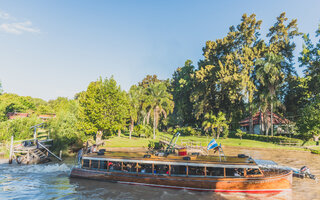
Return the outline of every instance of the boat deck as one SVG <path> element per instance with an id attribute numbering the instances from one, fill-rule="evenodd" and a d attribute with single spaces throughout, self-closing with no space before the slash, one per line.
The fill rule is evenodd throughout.
<path id="1" fill-rule="evenodd" d="M 226 156 L 225 159 L 222 157 L 220 162 L 220 160 L 219 156 L 187 156 L 191 158 L 189 159 L 191 160 L 183 160 L 184 156 L 169 155 L 167 156 L 157 156 L 153 155 L 152 154 L 150 158 L 144 158 L 145 153 L 131 152 L 105 152 L 105 155 L 97 155 L 97 153 L 93 153 L 84 155 L 85 158 L 101 158 L 124 159 L 137 160 L 154 161 L 175 162 L 201 163 L 210 164 L 217 164 L 238 165 L 243 165 L 256 166 L 257 164 L 252 159 L 248 158 L 241 158 L 233 156 Z"/>

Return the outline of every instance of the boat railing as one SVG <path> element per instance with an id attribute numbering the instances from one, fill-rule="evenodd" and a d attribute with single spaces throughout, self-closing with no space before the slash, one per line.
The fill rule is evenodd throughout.
<path id="1" fill-rule="evenodd" d="M 284 175 L 289 173 L 291 171 L 289 170 L 280 169 L 276 168 L 263 168 L 261 169 L 265 177 L 272 177 L 276 175 Z"/>

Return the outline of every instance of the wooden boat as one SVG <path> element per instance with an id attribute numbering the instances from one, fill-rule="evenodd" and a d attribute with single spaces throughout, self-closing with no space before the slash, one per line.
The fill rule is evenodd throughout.
<path id="1" fill-rule="evenodd" d="M 222 159 L 217 156 L 179 156 L 169 155 L 165 157 L 150 155 L 145 155 L 142 153 L 107 152 L 103 155 L 91 154 L 84 155 L 79 166 L 72 169 L 70 177 L 75 178 L 81 178 L 101 180 L 127 184 L 142 185 L 156 187 L 202 191 L 225 192 L 246 192 L 253 193 L 276 192 L 291 190 L 292 180 L 292 171 L 282 170 L 273 171 L 260 169 L 253 159 L 246 157 L 226 157 Z"/>

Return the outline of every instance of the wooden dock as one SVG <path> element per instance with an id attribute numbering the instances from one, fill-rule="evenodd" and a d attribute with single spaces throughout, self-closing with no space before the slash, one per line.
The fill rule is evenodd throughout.
<path id="1" fill-rule="evenodd" d="M 11 164 L 14 160 L 19 164 L 34 164 L 43 163 L 51 161 L 50 155 L 54 157 L 60 161 L 62 161 L 61 156 L 59 157 L 49 150 L 51 146 L 52 148 L 53 143 L 53 139 L 49 139 L 49 132 L 44 134 L 43 135 L 44 132 L 38 134 L 37 131 L 37 127 L 39 131 L 41 125 L 43 125 L 43 123 L 39 124 L 32 127 L 30 128 L 34 128 L 34 137 L 33 139 L 23 140 L 14 141 L 14 137 L 12 135 L 11 140 L 10 149 L 9 164 Z"/>

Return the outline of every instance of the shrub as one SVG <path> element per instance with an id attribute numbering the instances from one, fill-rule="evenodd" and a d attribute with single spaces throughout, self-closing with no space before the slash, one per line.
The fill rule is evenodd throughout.
<path id="1" fill-rule="evenodd" d="M 134 128 L 134 132 L 137 136 L 144 135 L 149 138 L 153 135 L 153 130 L 151 126 L 147 125 L 140 125 L 142 124 L 135 126 Z M 158 131 L 156 129 L 156 135 Z"/>
<path id="2" fill-rule="evenodd" d="M 258 140 L 256 141 L 271 142 L 276 144 L 280 144 L 280 141 L 286 143 L 295 143 L 302 144 L 303 141 L 299 139 L 294 138 L 290 138 L 282 136 L 268 136 L 262 135 L 250 134 L 246 134 L 242 136 L 245 139 Z"/>
<path id="3" fill-rule="evenodd" d="M 241 141 L 243 136 L 244 135 L 247 133 L 241 130 L 242 129 L 237 129 L 235 135 L 239 137 L 240 137 Z"/>
<path id="4" fill-rule="evenodd" d="M 148 146 L 149 149 L 152 150 L 156 149 L 157 150 L 163 148 L 163 145 L 158 142 L 155 142 L 150 140 Z"/>
<path id="5" fill-rule="evenodd" d="M 186 136 L 190 136 L 201 135 L 201 131 L 197 130 L 190 126 L 186 126 L 188 127 L 181 127 L 174 129 L 172 127 L 168 128 L 168 133 L 171 134 L 176 134 L 174 133 L 179 132 L 181 135 Z"/>

